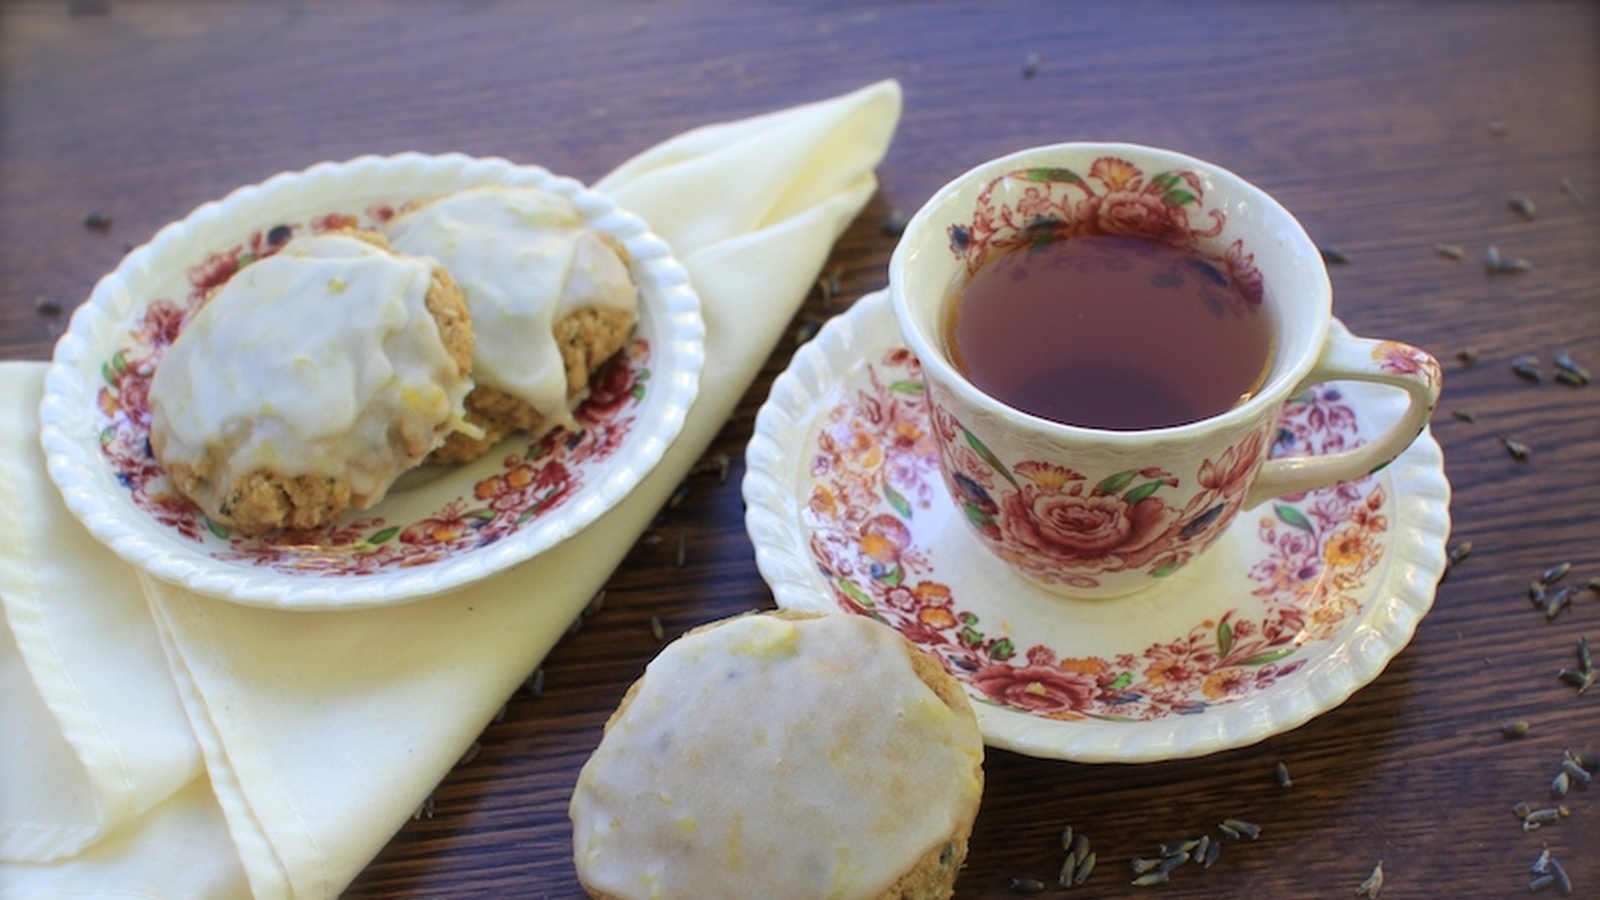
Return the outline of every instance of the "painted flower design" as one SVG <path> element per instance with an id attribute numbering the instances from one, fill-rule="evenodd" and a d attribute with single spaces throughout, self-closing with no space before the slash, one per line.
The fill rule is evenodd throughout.
<path id="1" fill-rule="evenodd" d="M 1045 557 L 1064 567 L 1082 567 L 1098 572 L 1142 567 L 1164 549 L 1169 533 L 1177 522 L 1177 512 L 1167 507 L 1159 498 L 1149 497 L 1132 502 L 1118 495 L 1083 494 L 1081 481 L 1070 490 L 1046 490 L 1033 483 L 1005 494 L 1001 507 L 1001 533 L 1008 553 Z"/>
<path id="2" fill-rule="evenodd" d="M 1273 504 L 1256 525 L 1260 559 L 1249 572 L 1254 613 L 1233 609 L 1130 653 L 1067 656 L 1040 642 L 1021 646 L 1002 623 L 988 622 L 972 610 L 972 602 L 939 578 L 928 547 L 920 545 L 914 517 L 934 502 L 934 495 L 890 489 L 883 472 L 898 465 L 934 479 L 933 450 L 924 442 L 895 442 L 891 433 L 920 416 L 933 432 L 966 441 L 959 423 L 940 423 L 919 392 L 891 389 L 920 375 L 916 361 L 884 355 L 868 366 L 867 387 L 830 409 L 811 451 L 811 496 L 805 511 L 811 557 L 842 610 L 882 620 L 943 661 L 977 701 L 1044 719 L 1128 722 L 1198 714 L 1267 689 L 1305 665 L 1301 647 L 1329 636 L 1361 611 L 1359 594 L 1369 574 L 1384 561 L 1389 498 L 1372 478 Z M 971 521 L 988 520 L 996 534 L 1007 497 L 1073 499 L 1067 506 L 1102 502 L 1122 517 L 1125 537 L 1138 533 L 1133 510 L 1163 496 L 1181 479 L 1163 470 L 1128 471 L 1096 483 L 1069 467 L 1027 462 L 989 470 L 990 487 L 976 479 L 960 482 L 958 508 Z M 1163 534 L 1180 534 L 1247 481 L 1244 464 L 1273 434 L 1294 436 L 1273 446 L 1279 456 L 1359 443 L 1354 411 L 1336 390 L 1318 387 L 1288 405 L 1276 431 L 1258 433 L 1202 467 L 1206 509 L 1185 507 Z M 845 421 L 874 432 L 866 443 L 884 451 L 869 469 L 835 435 Z M 1031 508 L 1032 540 L 1048 543 L 1040 522 L 1060 510 Z M 1149 556 L 1149 544 L 1128 538 L 1123 545 L 1129 555 Z M 896 455 L 923 454 L 920 465 L 896 464 Z M 982 445 L 965 444 L 973 459 L 984 460 Z M 1160 566 L 1166 554 L 1150 556 L 1148 564 Z"/>
<path id="3" fill-rule="evenodd" d="M 1384 371 L 1416 377 L 1430 387 L 1438 383 L 1441 376 L 1440 368 L 1436 359 L 1412 346 L 1398 342 L 1383 341 L 1373 350 L 1372 357 Z"/>
<path id="4" fill-rule="evenodd" d="M 1181 170 L 1147 173 L 1130 160 L 1107 156 L 1092 161 L 1086 175 L 1065 167 L 1041 167 L 1012 171 L 991 181 L 977 197 L 971 219 L 948 226 L 951 250 L 973 274 L 995 256 L 1018 248 L 1068 238 L 1098 235 L 1139 237 L 1166 243 L 1192 251 L 1232 284 L 1250 309 L 1258 306 L 1265 289 L 1252 257 L 1238 240 L 1221 255 L 1199 253 L 1202 240 L 1220 235 L 1226 223 L 1226 213 L 1205 205 L 1203 180 L 1193 171 Z"/>
<path id="5" fill-rule="evenodd" d="M 1040 460 L 1025 460 L 1008 468 L 979 437 L 945 409 L 935 408 L 935 419 L 948 420 L 949 426 L 935 429 L 950 472 L 950 486 L 970 525 L 1003 558 L 1037 578 L 1068 587 L 1095 588 L 1104 574 L 1142 570 L 1157 578 L 1173 574 L 1219 534 L 1242 505 L 1252 477 L 1263 459 L 1266 432 L 1254 432 L 1213 459 L 1205 459 L 1194 474 L 1181 478 L 1160 468 L 1120 471 L 1091 482 L 1081 473 Z M 1169 501 L 1168 493 L 1183 497 L 1185 483 L 1198 486 L 1184 499 Z"/>

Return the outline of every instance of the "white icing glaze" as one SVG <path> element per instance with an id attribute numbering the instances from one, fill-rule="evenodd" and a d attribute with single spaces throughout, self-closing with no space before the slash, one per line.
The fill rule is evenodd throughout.
<path id="1" fill-rule="evenodd" d="M 547 420 L 563 420 L 568 414 L 566 374 L 553 333 L 553 324 L 575 309 L 590 307 L 637 309 L 636 291 L 624 262 L 591 230 L 584 227 L 578 209 L 567 199 L 537 189 L 486 186 L 439 197 L 395 218 L 387 226 L 388 237 L 399 251 L 438 258 L 463 287 L 478 339 L 473 363 L 476 382 L 499 389 L 529 404 Z"/>
<path id="2" fill-rule="evenodd" d="M 793 621 L 759 614 L 740 618 L 675 641 L 650 664 L 634 695 L 582 770 L 571 803 L 577 869 L 587 887 L 619 898 L 872 898 L 889 888 L 922 854 L 941 846 L 975 808 L 981 792 L 982 741 L 971 711 L 953 712 L 916 676 L 898 634 L 863 617 L 839 615 Z"/>
<path id="3" fill-rule="evenodd" d="M 224 456 L 196 501 L 214 513 L 226 484 L 262 467 L 289 476 L 308 474 L 349 477 L 356 506 L 375 504 L 400 472 L 416 464 L 463 420 L 463 399 L 473 383 L 451 358 L 425 303 L 432 276 L 431 261 L 397 256 L 348 235 L 331 234 L 295 240 L 274 255 L 242 268 L 191 318 L 159 364 L 151 383 L 152 443 L 163 461 L 198 465 L 209 452 Z"/>

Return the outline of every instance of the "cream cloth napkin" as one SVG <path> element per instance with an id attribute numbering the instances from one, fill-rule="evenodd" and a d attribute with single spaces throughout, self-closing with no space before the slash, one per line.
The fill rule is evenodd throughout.
<path id="1" fill-rule="evenodd" d="M 338 895 L 397 831 L 607 579 L 723 424 L 813 284 L 834 242 L 867 201 L 900 113 L 900 87 L 887 81 L 830 100 L 688 132 L 640 155 L 594 185 L 642 217 L 675 248 L 701 295 L 706 326 L 706 368 L 682 435 L 633 494 L 581 534 L 511 572 L 449 595 L 389 608 L 323 613 L 274 611 L 217 601 L 138 576 L 94 542 L 61 505 L 37 447 L 37 409 L 43 365 L 0 362 L 0 690 L 0 736 L 0 897 L 329 897 Z"/>

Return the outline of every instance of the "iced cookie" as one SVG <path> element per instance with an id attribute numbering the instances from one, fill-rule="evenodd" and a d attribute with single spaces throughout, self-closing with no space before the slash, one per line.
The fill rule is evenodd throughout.
<path id="1" fill-rule="evenodd" d="M 570 805 L 577 873 L 593 898 L 947 898 L 964 858 L 983 787 L 983 747 L 973 711 L 959 685 L 933 657 L 915 648 L 888 626 L 851 615 L 808 616 L 781 612 L 737 617 L 694 630 L 664 649 L 627 693 L 581 773 Z"/>
<path id="2" fill-rule="evenodd" d="M 392 254 L 380 234 L 332 233 L 291 241 L 277 253 L 246 266 L 213 293 L 188 322 L 160 362 L 150 386 L 151 448 L 175 487 L 216 522 L 246 533 L 318 527 L 349 508 L 368 508 L 382 498 L 397 476 L 418 464 L 464 423 L 474 339 L 469 314 L 457 285 L 435 261 Z"/>
<path id="3" fill-rule="evenodd" d="M 398 251 L 437 258 L 461 284 L 478 336 L 472 369 L 477 386 L 467 401 L 469 420 L 486 432 L 482 440 L 456 434 L 432 459 L 438 462 L 460 462 L 474 458 L 503 436 L 518 430 L 538 434 L 556 426 L 572 424 L 572 411 L 586 395 L 591 375 L 624 345 L 638 316 L 637 290 L 622 252 L 611 240 L 584 225 L 579 210 L 564 197 L 539 189 L 487 185 L 439 197 L 402 212 L 386 224 L 386 232 Z"/>

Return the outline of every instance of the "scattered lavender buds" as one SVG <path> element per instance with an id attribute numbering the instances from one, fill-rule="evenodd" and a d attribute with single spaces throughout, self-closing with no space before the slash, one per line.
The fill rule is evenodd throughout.
<path id="1" fill-rule="evenodd" d="M 1501 254 L 1496 245 L 1489 245 L 1485 255 L 1485 270 L 1487 274 L 1514 274 L 1528 271 L 1532 268 L 1531 263 L 1524 259 Z"/>
<path id="2" fill-rule="evenodd" d="M 1566 350 L 1556 352 L 1554 363 L 1556 367 L 1555 379 L 1573 386 L 1581 386 L 1589 384 L 1592 379 L 1591 374 L 1583 367 L 1574 361 Z"/>
<path id="3" fill-rule="evenodd" d="M 1543 377 L 1538 358 L 1530 353 L 1514 358 L 1511 365 L 1512 372 L 1519 377 L 1534 383 L 1542 383 Z"/>
<path id="4" fill-rule="evenodd" d="M 1536 218 L 1536 208 L 1534 202 L 1527 196 L 1519 195 L 1508 199 L 1508 205 L 1510 209 L 1525 220 L 1530 222 Z"/>
<path id="5" fill-rule="evenodd" d="M 1375 900 L 1379 897 L 1384 884 L 1383 862 L 1379 860 L 1368 876 L 1355 890 L 1355 895 Z"/>
<path id="6" fill-rule="evenodd" d="M 1532 456 L 1532 449 L 1527 445 L 1518 441 L 1501 436 L 1500 440 L 1510 456 L 1515 460 L 1519 462 L 1525 462 Z"/>

